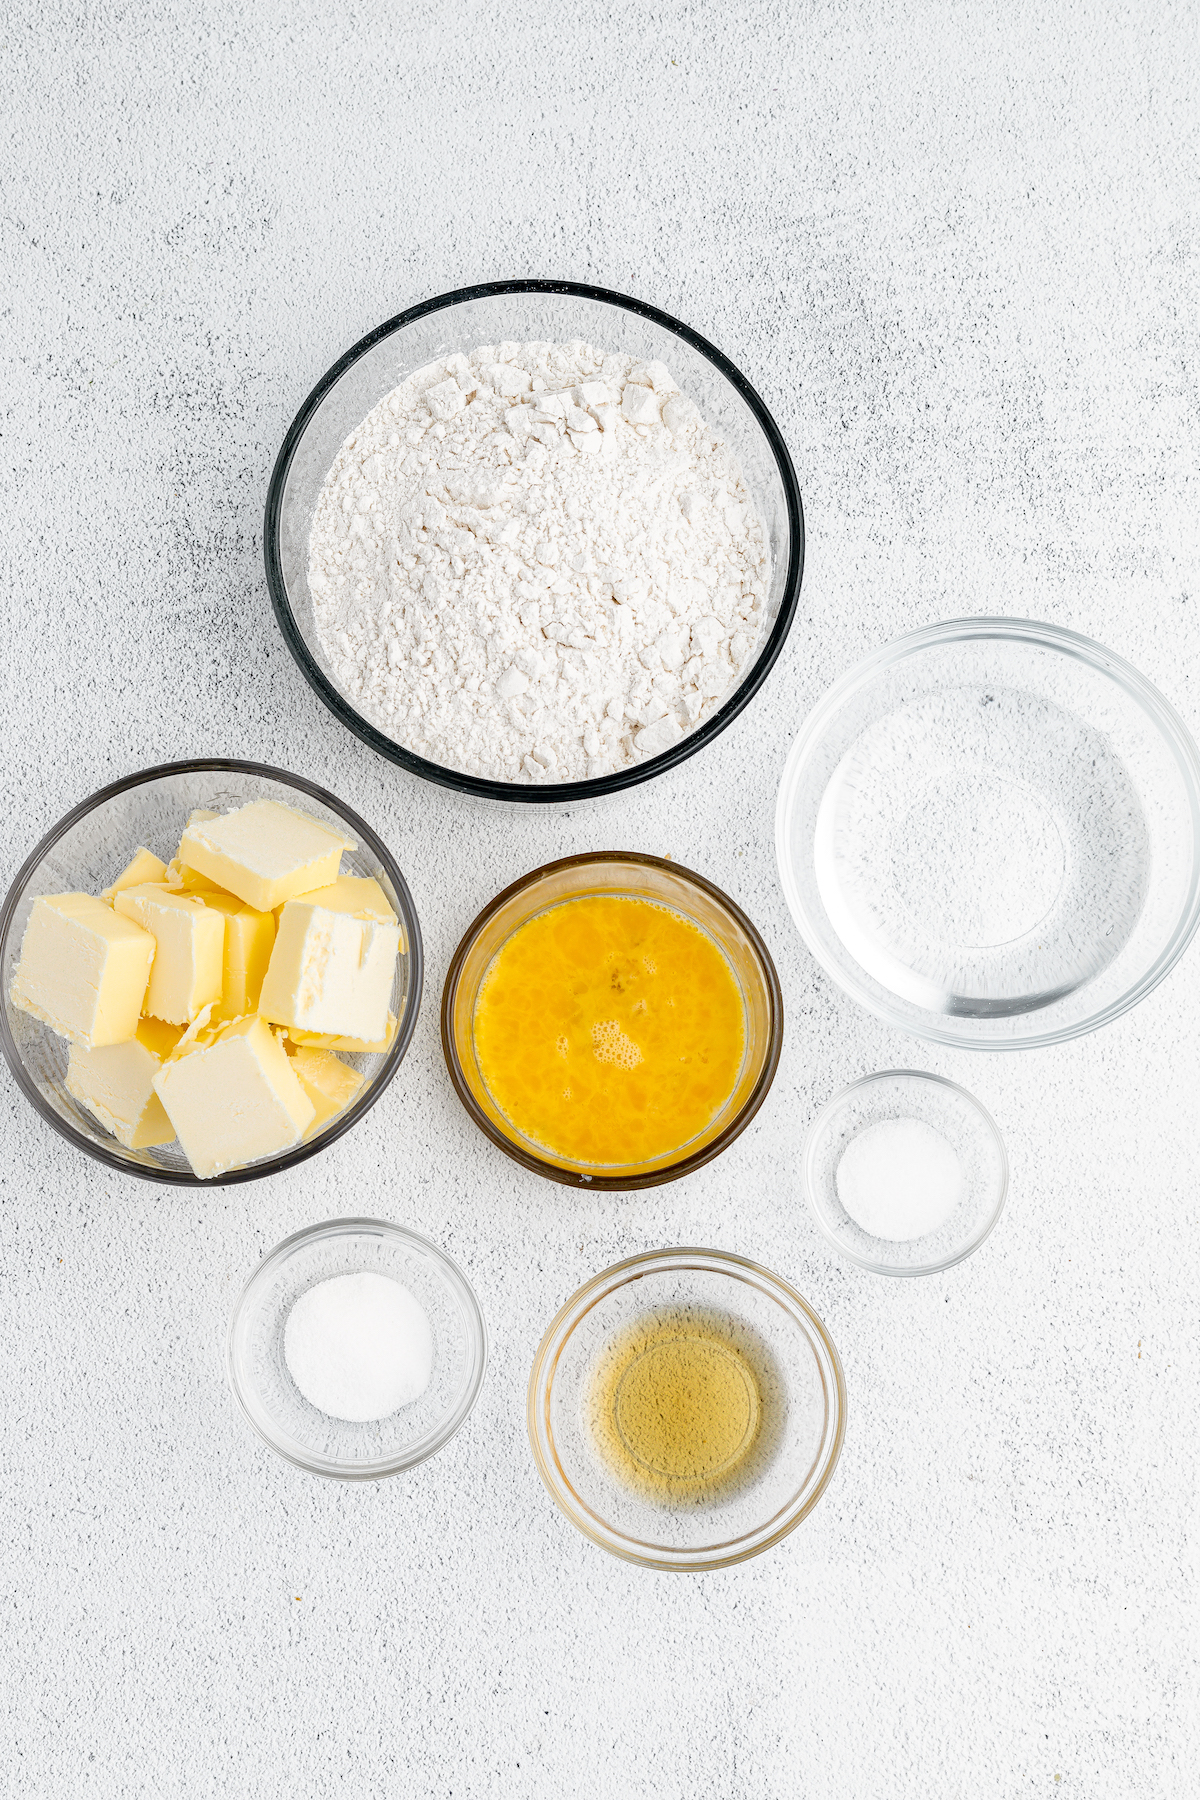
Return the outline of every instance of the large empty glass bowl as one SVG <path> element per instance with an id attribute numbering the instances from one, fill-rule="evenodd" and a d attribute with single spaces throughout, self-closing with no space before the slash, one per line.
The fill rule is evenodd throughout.
<path id="1" fill-rule="evenodd" d="M 267 798 L 307 813 L 354 840 L 358 848 L 343 854 L 343 872 L 378 879 L 401 922 L 401 946 L 389 1005 L 399 1024 L 385 1053 L 342 1054 L 366 1079 L 353 1101 L 299 1146 L 215 1177 L 215 1186 L 243 1182 L 283 1170 L 313 1155 L 347 1131 L 373 1106 L 395 1073 L 411 1041 L 420 1002 L 423 966 L 420 933 L 412 898 L 397 863 L 370 827 L 326 790 L 284 771 L 248 762 L 212 759 L 181 762 L 140 772 L 99 791 L 67 814 L 36 847 L 14 879 L 0 914 L 0 978 L 3 982 L 0 1043 L 20 1087 L 40 1114 L 61 1135 L 96 1158 L 131 1175 L 164 1183 L 199 1184 L 177 1141 L 150 1149 L 126 1149 L 65 1088 L 69 1042 L 10 1001 L 12 981 L 33 902 L 40 895 L 80 891 L 98 895 L 142 845 L 166 861 L 173 857 L 189 813 L 198 807 L 225 810 Z"/>
<path id="2" fill-rule="evenodd" d="M 937 625 L 887 644 L 840 680 L 805 722 L 785 767 L 777 807 L 777 854 L 784 891 L 797 925 L 817 961 L 851 996 L 897 1027 L 934 1041 L 996 1050 L 1059 1042 L 1088 1032 L 1136 1004 L 1174 965 L 1196 929 L 1200 908 L 1200 755 L 1178 715 L 1136 669 L 1092 641 L 1061 628 L 1019 620 L 971 619 Z"/>
<path id="3" fill-rule="evenodd" d="M 681 763 L 719 735 L 757 693 L 782 649 L 795 613 L 803 570 L 804 532 L 800 494 L 790 455 L 770 412 L 739 370 L 699 334 L 651 306 L 603 289 L 568 282 L 504 281 L 467 288 L 423 302 L 377 328 L 340 358 L 307 398 L 287 433 L 271 479 L 265 514 L 264 551 L 268 584 L 283 636 L 309 683 L 337 717 L 377 752 L 424 778 L 475 796 L 532 805 L 559 804 L 629 788 Z M 319 494 L 343 443 L 374 407 L 405 377 L 440 357 L 502 340 L 564 342 L 580 338 L 608 351 L 661 360 L 736 456 L 764 528 L 771 566 L 764 619 L 756 652 L 717 710 L 672 748 L 635 765 L 595 779 L 527 784 L 486 780 L 430 761 L 404 747 L 363 716 L 337 682 L 317 632 L 308 575 L 310 532 Z"/>

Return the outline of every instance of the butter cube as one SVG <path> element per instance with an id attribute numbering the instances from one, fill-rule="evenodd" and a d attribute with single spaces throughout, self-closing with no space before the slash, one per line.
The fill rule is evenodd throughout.
<path id="1" fill-rule="evenodd" d="M 371 1041 L 338 1035 L 308 1032 L 296 1027 L 288 1027 L 287 1034 L 289 1042 L 299 1047 L 330 1050 L 348 1053 L 381 1053 L 387 1050 L 395 1038 L 398 1022 L 395 1014 L 389 1011 L 385 1032 L 381 1038 Z"/>
<path id="2" fill-rule="evenodd" d="M 179 1038 L 179 1028 L 145 1017 L 138 1025 L 136 1036 L 128 1042 L 89 1050 L 75 1043 L 70 1050 L 65 1082 L 67 1090 L 123 1145 L 133 1150 L 172 1142 L 176 1135 L 152 1083 Z"/>
<path id="3" fill-rule="evenodd" d="M 296 1048 L 288 1051 L 291 1065 L 304 1091 L 313 1104 L 315 1115 L 305 1134 L 306 1139 L 314 1135 L 327 1121 L 345 1108 L 363 1085 L 364 1077 L 327 1050 Z"/>
<path id="4" fill-rule="evenodd" d="M 224 891 L 208 877 L 189 867 L 181 855 L 182 841 L 180 849 L 167 868 L 163 878 L 170 887 L 179 891 L 196 892 Z M 185 830 L 195 825 L 219 818 L 221 814 L 208 809 L 195 809 L 189 814 Z"/>
<path id="5" fill-rule="evenodd" d="M 209 908 L 224 915 L 226 922 L 221 997 L 213 1006 L 212 1019 L 227 1021 L 256 1012 L 263 980 L 268 966 L 276 932 L 276 920 L 273 913 L 260 912 L 246 906 L 233 895 L 210 891 L 196 896 Z"/>
<path id="6" fill-rule="evenodd" d="M 174 893 L 162 885 L 148 883 L 119 892 L 113 901 L 116 911 L 131 919 L 151 934 L 157 944 L 143 1009 L 157 1019 L 184 1026 L 207 1004 L 221 999 L 225 924 L 223 915 L 207 907 L 199 896 Z"/>
<path id="7" fill-rule="evenodd" d="M 341 874 L 331 884 L 296 896 L 298 901 L 365 919 L 371 919 L 386 923 L 397 923 L 397 916 L 378 880 L 372 877 L 357 877 Z"/>
<path id="8" fill-rule="evenodd" d="M 214 820 L 189 823 L 180 843 L 179 861 L 231 892 L 257 911 L 269 911 L 298 895 L 336 880 L 343 850 L 357 846 L 317 820 L 274 801 L 256 801 Z"/>
<path id="9" fill-rule="evenodd" d="M 173 1054 L 183 1035 L 183 1028 L 151 1017 L 144 1017 L 139 1021 L 136 1040 L 155 1055 L 163 1063 Z"/>
<path id="10" fill-rule="evenodd" d="M 299 1143 L 315 1117 L 315 1106 L 302 1087 L 281 1044 L 260 1018 L 247 1018 L 225 1025 L 214 1042 L 201 1044 L 163 1064 L 153 1084 L 196 1176 L 209 1179 L 265 1156 L 281 1152 Z"/>
<path id="11" fill-rule="evenodd" d="M 163 882 L 166 876 L 166 865 L 148 849 L 140 846 L 132 859 L 109 887 L 102 891 L 101 898 L 111 904 L 116 893 L 133 886 L 148 882 Z"/>
<path id="12" fill-rule="evenodd" d="M 41 897 L 35 901 L 26 930 L 11 992 L 12 1003 L 69 1039 L 90 1048 L 127 1042 L 135 1036 L 155 952 L 153 936 L 96 898 L 79 892 Z"/>
<path id="13" fill-rule="evenodd" d="M 384 1036 L 399 945 L 398 926 L 359 918 L 295 900 L 284 907 L 260 999 L 260 1016 L 284 1026 L 372 1041 Z"/>
<path id="14" fill-rule="evenodd" d="M 166 868 L 163 883 L 174 891 L 201 894 L 227 892 L 209 879 L 181 862 L 176 857 Z"/>

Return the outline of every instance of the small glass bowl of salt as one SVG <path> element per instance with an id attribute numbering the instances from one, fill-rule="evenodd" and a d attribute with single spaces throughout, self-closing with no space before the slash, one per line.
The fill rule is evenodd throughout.
<path id="1" fill-rule="evenodd" d="M 927 1072 L 900 1070 L 867 1075 L 837 1094 L 813 1120 L 803 1150 L 804 1181 L 819 1229 L 832 1246 L 856 1264 L 877 1274 L 911 1276 L 940 1272 L 970 1255 L 990 1233 L 1002 1212 L 1008 1185 L 1008 1160 L 996 1125 L 980 1103 L 955 1083 Z"/>
<path id="2" fill-rule="evenodd" d="M 374 1480 L 410 1468 L 442 1449 L 466 1419 L 480 1391 L 487 1359 L 487 1332 L 478 1300 L 462 1271 L 441 1249 L 416 1232 L 384 1221 L 351 1217 L 317 1224 L 283 1241 L 257 1267 L 235 1305 L 227 1346 L 228 1377 L 235 1398 L 251 1425 L 275 1452 L 309 1472 L 347 1480 Z"/>

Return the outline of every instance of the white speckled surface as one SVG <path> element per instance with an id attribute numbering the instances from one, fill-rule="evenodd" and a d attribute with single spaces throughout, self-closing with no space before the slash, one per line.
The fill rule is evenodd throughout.
<path id="1" fill-rule="evenodd" d="M 290 1178 L 197 1195 L 114 1178 L 51 1135 L 1 1076 L 4 1783 L 16 1795 L 306 1795 L 703 1797 L 1180 1796 L 1193 1784 L 1198 1742 L 1195 1541 L 1197 951 L 1133 1016 L 1068 1049 L 993 1060 L 925 1050 L 853 1010 L 801 952 L 775 883 L 769 822 L 779 768 L 803 711 L 860 652 L 903 629 L 955 612 L 1033 613 L 1089 632 L 1130 658 L 1200 725 L 1200 425 L 1196 409 L 1197 5 L 639 4 L 618 0 L 576 21 L 552 3 L 85 7 L 18 0 L 5 19 L 2 583 L 9 618 L 4 729 L 4 879 L 67 806 L 124 771 L 195 752 L 261 757 L 322 779 L 377 826 L 406 866 L 426 930 L 429 994 L 409 1061 L 362 1128 Z M 260 562 L 261 507 L 275 449 L 302 396 L 345 346 L 406 304 L 474 279 L 513 274 L 571 275 L 639 295 L 686 319 L 740 363 L 776 412 L 799 468 L 811 535 L 798 629 L 760 702 L 702 759 L 603 812 L 544 820 L 466 812 L 351 742 L 305 687 L 272 622 Z M 783 1068 L 761 1118 L 725 1158 L 685 1184 L 621 1198 L 574 1195 L 523 1176 L 469 1128 L 441 1067 L 436 997 L 456 937 L 490 893 L 550 854 L 610 844 L 671 853 L 727 887 L 753 915 L 777 957 L 790 1016 Z M 523 1434 L 524 1379 L 542 1326 L 576 1284 L 626 1251 L 690 1240 L 750 1253 L 792 1279 L 819 1309 L 844 1357 L 851 1416 L 841 1467 L 817 1512 L 783 1547 L 722 1576 L 658 1578 L 605 1558 L 558 1517 L 536 1479 Z M 221 1365 L 230 1301 L 261 1252 L 299 1225 L 346 1208 L 381 1213 L 428 1231 L 464 1264 L 491 1320 L 494 1360 L 478 1411 L 448 1451 L 407 1478 L 359 1490 L 312 1481 L 274 1460 L 234 1415 Z M 995 1114 L 1013 1159 L 1010 1209 L 980 1255 L 941 1279 L 890 1285 L 830 1259 L 800 1198 L 795 1149 L 816 1104 L 859 1072 L 908 1062 L 961 1079 Z"/>

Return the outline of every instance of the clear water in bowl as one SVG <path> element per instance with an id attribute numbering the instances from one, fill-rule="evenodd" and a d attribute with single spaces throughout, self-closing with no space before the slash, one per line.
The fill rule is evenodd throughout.
<path id="1" fill-rule="evenodd" d="M 1149 832 L 1135 786 L 1111 739 L 1041 693 L 974 683 L 923 692 L 873 721 L 851 744 L 829 781 L 818 811 L 814 843 L 815 880 L 830 923 L 863 968 L 899 996 L 925 1008 L 966 1017 L 998 1017 L 1042 1008 L 1089 982 L 1122 951 L 1143 912 L 1150 878 Z"/>
<path id="2" fill-rule="evenodd" d="M 783 769 L 776 815 L 777 855 L 785 896 L 798 928 L 819 964 L 852 997 L 897 1027 L 938 1042 L 1001 1050 L 1064 1041 L 1113 1019 L 1138 1001 L 1173 967 L 1200 922 L 1200 755 L 1185 726 L 1160 694 L 1122 658 L 1076 633 L 1029 619 L 945 620 L 882 646 L 844 675 L 806 719 Z"/>

